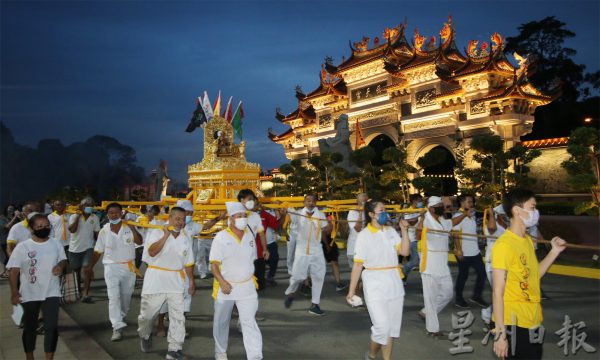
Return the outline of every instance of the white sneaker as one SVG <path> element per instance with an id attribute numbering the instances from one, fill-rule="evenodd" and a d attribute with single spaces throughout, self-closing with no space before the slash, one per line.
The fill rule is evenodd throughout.
<path id="1" fill-rule="evenodd" d="M 215 356 L 215 360 L 228 360 L 227 355 L 226 353 L 216 353 Z"/>
<path id="2" fill-rule="evenodd" d="M 206 279 L 207 278 L 207 274 L 206 273 L 202 273 L 201 275 L 200 273 L 200 278 L 202 279 Z"/>
<path id="3" fill-rule="evenodd" d="M 120 329 L 115 329 L 112 334 L 111 341 L 118 341 L 122 339 L 122 330 Z"/>

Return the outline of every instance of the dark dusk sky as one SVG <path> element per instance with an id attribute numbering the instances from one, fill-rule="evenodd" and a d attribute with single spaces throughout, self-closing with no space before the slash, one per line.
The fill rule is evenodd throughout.
<path id="1" fill-rule="evenodd" d="M 294 86 L 300 84 L 306 93 L 318 86 L 318 74 L 325 55 L 332 56 L 336 64 L 349 55 L 348 40 L 357 41 L 364 36 L 379 37 L 386 26 L 395 26 L 408 19 L 407 37 L 411 37 L 415 26 L 425 35 L 437 35 L 450 13 L 457 31 L 457 44 L 462 51 L 470 39 L 489 41 L 489 37 L 495 30 L 505 37 L 514 36 L 520 24 L 554 15 L 578 35 L 566 44 L 578 51 L 575 61 L 586 65 L 588 71 L 596 71 L 600 62 L 599 40 L 600 6 L 598 1 L 398 1 L 380 2 L 354 1 L 161 2 L 113 1 L 25 2 L 1 1 L 1 73 L 0 118 L 11 130 L 19 143 L 34 147 L 43 138 L 58 138 L 65 145 L 99 134 L 111 136 L 137 149 L 139 163 L 149 172 L 162 158 L 168 161 L 170 175 L 180 181 L 187 179 L 187 165 L 202 160 L 202 130 L 189 134 L 184 131 L 195 105 L 195 98 L 207 90 L 212 101 L 220 89 L 225 103 L 230 96 L 245 103 L 244 137 L 248 142 L 247 158 L 267 169 L 279 166 L 286 161 L 282 148 L 267 139 L 267 129 L 272 126 L 277 133 L 287 129 L 274 119 L 274 109 L 279 106 L 286 113 L 295 109 Z"/>

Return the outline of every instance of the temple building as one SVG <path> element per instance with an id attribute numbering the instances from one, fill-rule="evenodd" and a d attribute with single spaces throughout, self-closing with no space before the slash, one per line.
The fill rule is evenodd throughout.
<path id="1" fill-rule="evenodd" d="M 468 166 L 472 165 L 469 146 L 472 137 L 479 134 L 493 133 L 503 137 L 507 149 L 521 142 L 521 137 L 532 131 L 535 109 L 551 102 L 559 95 L 557 90 L 547 94 L 541 93 L 528 80 L 529 59 L 514 53 L 516 67 L 508 60 L 504 50 L 505 44 L 503 37 L 497 33 L 492 34 L 489 42 L 470 41 L 464 51 L 459 50 L 455 41 L 455 31 L 451 17 L 444 24 L 439 34 L 428 38 L 415 29 L 412 41 L 407 40 L 406 23 L 393 28 L 386 28 L 381 37 L 367 38 L 350 44 L 351 55 L 336 66 L 330 57 L 322 65 L 318 87 L 307 93 L 296 87 L 297 108 L 287 115 L 276 109 L 276 119 L 290 128 L 279 135 L 269 131 L 269 139 L 283 146 L 287 159 L 304 159 L 319 152 L 318 140 L 335 136 L 335 122 L 341 114 L 348 114 L 351 134 L 350 139 L 353 149 L 365 146 L 373 146 L 379 154 L 385 147 L 403 145 L 407 149 L 409 165 L 417 166 L 415 161 L 435 148 L 442 148 L 450 154 L 448 164 L 434 169 L 424 169 L 424 173 L 433 176 L 447 177 L 454 182 L 453 169 L 458 161 Z"/>

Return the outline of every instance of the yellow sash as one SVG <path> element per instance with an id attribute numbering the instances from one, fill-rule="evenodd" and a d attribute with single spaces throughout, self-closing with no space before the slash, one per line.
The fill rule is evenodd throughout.
<path id="1" fill-rule="evenodd" d="M 365 268 L 365 270 L 376 270 L 374 271 L 388 270 L 397 269 L 401 279 L 404 279 L 405 275 L 404 275 L 402 267 L 398 265 L 398 266 L 383 267 L 375 268 Z"/>
<path id="2" fill-rule="evenodd" d="M 216 278 L 215 278 L 213 282 L 213 290 L 212 295 L 213 299 L 216 299 L 219 291 L 220 287 L 219 283 Z M 251 280 L 253 281 L 256 289 L 258 289 L 258 284 L 257 279 L 253 274 L 253 276 L 243 281 L 238 282 L 226 280 L 230 283 L 239 284 L 245 283 Z"/>
<path id="3" fill-rule="evenodd" d="M 148 268 L 164 271 L 174 272 L 178 272 L 182 280 L 185 280 L 185 273 L 183 269 L 176 270 L 164 268 L 152 265 L 149 265 Z"/>

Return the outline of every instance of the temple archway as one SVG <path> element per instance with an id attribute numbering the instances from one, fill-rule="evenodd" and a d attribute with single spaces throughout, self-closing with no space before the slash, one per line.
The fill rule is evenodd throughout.
<path id="1" fill-rule="evenodd" d="M 386 162 L 383 160 L 383 154 L 384 150 L 390 147 L 394 147 L 396 146 L 394 142 L 391 138 L 384 134 L 380 134 L 371 140 L 368 145 L 369 146 L 374 149 L 376 155 L 373 161 L 373 165 L 380 166 Z"/>

